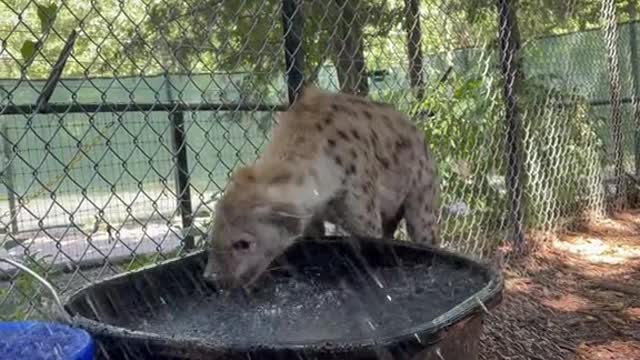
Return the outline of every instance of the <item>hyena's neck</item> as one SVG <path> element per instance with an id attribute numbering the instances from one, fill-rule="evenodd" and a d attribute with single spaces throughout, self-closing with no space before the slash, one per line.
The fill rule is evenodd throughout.
<path id="1" fill-rule="evenodd" d="M 342 179 L 344 175 L 344 170 L 340 168 L 325 154 L 321 154 L 312 160 L 299 161 L 292 163 L 273 165 L 276 166 L 286 166 L 291 172 L 291 176 L 286 176 L 286 181 L 273 183 L 267 187 L 267 196 L 275 201 L 282 202 L 292 205 L 304 212 L 311 213 L 322 207 L 338 193 L 342 185 Z M 270 166 L 266 162 L 262 165 Z"/>

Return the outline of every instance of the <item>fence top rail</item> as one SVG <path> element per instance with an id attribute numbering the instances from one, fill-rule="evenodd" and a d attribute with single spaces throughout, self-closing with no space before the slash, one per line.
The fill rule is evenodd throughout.
<path id="1" fill-rule="evenodd" d="M 80 103 L 66 104 L 50 104 L 43 107 L 39 107 L 34 104 L 0 106 L 0 115 L 23 115 L 46 114 L 89 113 L 98 113 L 111 112 L 115 113 L 128 112 L 149 112 L 160 111 L 164 112 L 199 111 L 244 111 L 267 112 L 278 112 L 285 111 L 289 106 L 281 104 L 247 103 L 186 103 L 176 102 L 174 103 L 96 103 L 84 104 Z"/>

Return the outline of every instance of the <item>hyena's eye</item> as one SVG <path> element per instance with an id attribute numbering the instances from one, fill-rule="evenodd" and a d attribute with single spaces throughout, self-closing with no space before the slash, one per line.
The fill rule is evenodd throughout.
<path id="1" fill-rule="evenodd" d="M 239 240 L 232 243 L 232 248 L 237 251 L 244 251 L 249 249 L 250 245 L 249 241 L 245 240 Z"/>

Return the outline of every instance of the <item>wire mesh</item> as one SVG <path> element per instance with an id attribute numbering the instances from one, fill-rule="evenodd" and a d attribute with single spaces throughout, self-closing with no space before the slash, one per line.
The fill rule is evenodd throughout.
<path id="1" fill-rule="evenodd" d="M 234 168 L 255 160 L 268 140 L 277 112 L 285 108 L 303 76 L 326 89 L 360 94 L 389 103 L 412 116 L 427 136 L 437 159 L 442 191 L 440 223 L 444 246 L 480 258 L 492 258 L 497 248 L 529 231 L 552 229 L 585 214 L 602 214 L 609 198 L 609 183 L 620 189 L 626 172 L 637 173 L 638 141 L 626 135 L 637 129 L 637 74 L 634 57 L 637 41 L 634 5 L 617 9 L 607 2 L 580 0 L 562 5 L 499 1 L 412 0 L 286 1 L 293 11 L 283 18 L 282 0 L 208 1 L 59 1 L 0 0 L 0 160 L 0 253 L 25 260 L 65 293 L 87 281 L 176 255 L 202 245 L 214 204 Z M 45 316 L 43 288 L 0 264 L 0 319 Z M 71 31 L 79 34 L 47 109 L 37 112 L 33 107 Z M 513 6 L 513 18 L 505 20 L 504 4 Z"/>

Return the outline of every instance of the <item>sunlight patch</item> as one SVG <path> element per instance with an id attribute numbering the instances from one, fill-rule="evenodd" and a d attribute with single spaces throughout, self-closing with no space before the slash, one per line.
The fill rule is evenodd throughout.
<path id="1" fill-rule="evenodd" d="M 571 242 L 563 241 L 554 241 L 553 246 L 558 249 L 583 257 L 584 259 L 593 263 L 621 264 L 631 259 L 640 258 L 640 247 L 635 247 L 626 245 L 612 244 L 606 242 L 598 238 L 574 238 Z"/>
<path id="2" fill-rule="evenodd" d="M 633 308 L 629 308 L 624 311 L 625 315 L 634 320 L 639 321 L 640 319 L 640 309 L 639 307 L 635 307 Z"/>
<path id="3" fill-rule="evenodd" d="M 554 299 L 545 299 L 541 301 L 542 304 L 553 309 L 558 311 L 569 312 L 573 312 L 587 309 L 590 305 L 590 300 L 584 298 L 580 296 L 573 294 L 566 294 L 566 295 L 558 297 Z"/>
<path id="4" fill-rule="evenodd" d="M 588 355 L 588 359 L 640 359 L 640 342 L 636 341 L 611 341 L 599 344 L 588 344 L 584 343 L 579 345 L 577 351 L 577 355 Z M 620 356 L 624 353 L 624 357 Z"/>

